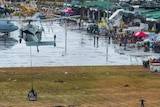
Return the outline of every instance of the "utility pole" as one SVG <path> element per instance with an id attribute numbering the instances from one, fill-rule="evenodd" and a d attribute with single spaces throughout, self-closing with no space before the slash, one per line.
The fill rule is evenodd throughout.
<path id="1" fill-rule="evenodd" d="M 67 0 L 63 1 L 65 2 L 65 6 L 67 9 Z"/>
<path id="2" fill-rule="evenodd" d="M 109 28 L 109 0 L 107 0 L 107 25 L 108 27 Z M 108 64 L 108 38 L 106 38 L 106 61 Z M 108 29 L 108 31 L 110 30 Z M 109 31 L 108 33 L 109 35 Z"/>
<path id="3" fill-rule="evenodd" d="M 65 19 L 65 56 L 67 52 L 67 19 Z"/>

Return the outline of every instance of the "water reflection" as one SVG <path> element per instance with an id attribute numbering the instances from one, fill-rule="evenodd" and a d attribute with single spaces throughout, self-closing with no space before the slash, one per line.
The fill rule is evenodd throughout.
<path id="1" fill-rule="evenodd" d="M 0 50 L 4 50 L 12 48 L 12 47 L 18 43 L 18 40 L 15 39 L 11 37 L 5 38 L 3 36 L 1 37 L 0 38 Z"/>

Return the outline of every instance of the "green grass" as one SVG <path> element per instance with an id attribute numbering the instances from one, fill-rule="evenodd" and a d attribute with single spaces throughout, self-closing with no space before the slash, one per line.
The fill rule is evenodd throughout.
<path id="1" fill-rule="evenodd" d="M 67 105 L 78 105 L 82 107 L 129 107 L 136 107 L 140 106 L 139 99 L 144 98 L 147 102 L 145 103 L 147 107 L 158 107 L 160 103 L 159 99 L 160 99 L 160 73 L 151 73 L 147 67 L 147 69 L 142 66 L 76 66 L 74 67 L 44 67 L 22 68 L 0 68 L 0 106 L 9 107 L 53 107 L 57 105 L 63 105 L 67 107 Z M 38 100 L 34 102 L 32 101 L 28 101 L 27 94 L 31 90 L 31 86 L 32 82 L 35 90 L 38 94 Z"/>

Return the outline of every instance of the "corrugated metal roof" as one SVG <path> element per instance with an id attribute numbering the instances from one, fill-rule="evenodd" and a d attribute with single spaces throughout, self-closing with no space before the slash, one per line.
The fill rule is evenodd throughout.
<path id="1" fill-rule="evenodd" d="M 114 2 L 100 1 L 87 1 L 83 3 L 83 4 L 79 2 L 80 3 L 76 2 L 74 2 L 70 4 L 74 6 L 75 5 L 76 5 L 84 7 L 88 7 L 92 6 L 95 7 L 93 6 L 98 7 L 103 10 L 107 10 L 107 5 L 109 10 L 110 9 L 114 7 L 117 7 L 116 4 L 112 3 Z"/>
<path id="2" fill-rule="evenodd" d="M 156 10 L 156 11 L 145 12 L 140 15 L 144 17 L 146 18 L 159 19 L 160 17 L 160 10 Z"/>

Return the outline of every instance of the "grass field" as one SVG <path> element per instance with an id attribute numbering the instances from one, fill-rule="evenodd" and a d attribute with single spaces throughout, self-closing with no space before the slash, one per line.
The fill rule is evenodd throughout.
<path id="1" fill-rule="evenodd" d="M 75 67 L 43 67 L 21 68 L 0 68 L 0 107 L 54 107 L 59 105 L 63 106 L 68 107 L 68 105 L 77 105 L 74 107 L 140 107 L 140 103 L 139 100 L 144 99 L 145 101 L 145 107 L 160 107 L 160 73 L 151 73 L 148 68 L 143 68 L 143 66 L 77 66 L 79 67 L 73 66 Z M 35 90 L 38 94 L 38 101 L 28 101 L 27 95 L 31 88 L 31 84 L 33 80 L 33 85 Z"/>

